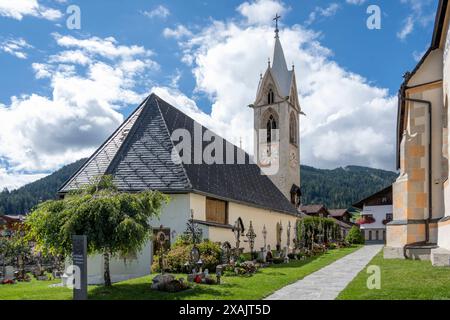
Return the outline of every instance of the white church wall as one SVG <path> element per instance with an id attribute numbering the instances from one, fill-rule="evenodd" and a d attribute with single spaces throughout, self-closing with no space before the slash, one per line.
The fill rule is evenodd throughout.
<path id="1" fill-rule="evenodd" d="M 173 242 L 179 234 L 184 232 L 186 229 L 186 224 L 190 216 L 190 194 L 169 194 L 170 199 L 169 203 L 162 208 L 161 215 L 157 218 L 152 219 L 150 223 L 153 228 L 157 229 L 161 226 L 170 228 L 171 234 L 171 242 Z"/>

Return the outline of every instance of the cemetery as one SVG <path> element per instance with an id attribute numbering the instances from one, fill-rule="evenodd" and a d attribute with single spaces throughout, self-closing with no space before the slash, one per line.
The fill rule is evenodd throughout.
<path id="1" fill-rule="evenodd" d="M 167 249 L 165 235 L 162 230 L 156 233 L 156 241 L 160 244 L 153 258 L 152 275 L 116 283 L 110 287 L 102 286 L 88 286 L 88 299 L 261 299 L 278 289 L 301 278 L 356 250 L 359 246 L 348 243 L 342 238 L 339 227 L 327 218 L 307 217 L 300 220 L 293 226 L 289 224 L 284 231 L 281 224 L 277 225 L 277 246 L 272 249 L 266 243 L 266 226 L 258 232 L 250 221 L 248 229 L 244 230 L 240 219 L 235 222 L 232 231 L 236 243 L 215 243 L 203 238 L 201 229 L 192 217 L 186 222 L 186 232 L 178 237 L 176 241 Z M 10 259 L 4 255 L 0 259 L 3 267 L 0 276 L 0 299 L 72 299 L 71 290 L 61 284 L 68 279 L 58 259 L 43 260 L 40 255 L 32 255 L 32 244 L 26 249 L 22 248 L 21 259 Z M 256 237 L 264 238 L 264 246 L 258 250 L 253 247 Z M 248 243 L 250 251 L 246 253 L 240 245 L 244 242 Z M 23 267 L 26 260 L 27 266 Z M 4 245 L 6 241 L 2 239 Z"/>

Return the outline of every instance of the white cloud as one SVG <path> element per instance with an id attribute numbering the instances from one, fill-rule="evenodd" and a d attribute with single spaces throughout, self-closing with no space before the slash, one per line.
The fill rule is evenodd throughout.
<path id="1" fill-rule="evenodd" d="M 165 18 L 170 15 L 170 12 L 168 8 L 162 5 L 160 5 L 155 8 L 149 11 L 145 11 L 142 13 L 150 18 L 158 17 L 159 18 Z"/>
<path id="2" fill-rule="evenodd" d="M 79 39 L 74 37 L 55 35 L 55 39 L 63 50 L 48 58 L 46 62 L 32 64 L 37 79 L 49 79 L 52 92 L 50 97 L 35 94 L 13 97 L 8 105 L 0 104 L 0 158 L 8 163 L 7 170 L 3 165 L 0 181 L 0 188 L 9 184 L 10 178 L 29 172 L 37 174 L 57 169 L 62 165 L 90 155 L 123 120 L 123 116 L 118 110 L 125 106 L 139 104 L 147 93 L 136 91 L 135 87 L 138 81 L 141 86 L 150 88 L 151 82 L 147 77 L 148 71 L 155 71 L 158 65 L 148 57 L 152 52 L 142 47 L 121 45 L 112 38 L 91 37 L 86 39 Z"/>
<path id="3" fill-rule="evenodd" d="M 56 40 L 58 45 L 65 48 L 72 48 L 81 49 L 90 54 L 93 54 L 112 59 L 121 58 L 125 59 L 130 58 L 136 55 L 142 55 L 149 56 L 153 55 L 153 51 L 148 50 L 141 46 L 133 45 L 132 46 L 118 45 L 116 39 L 113 37 L 101 38 L 97 37 L 93 37 L 86 39 L 79 39 L 72 36 L 63 36 L 57 33 L 52 34 Z"/>
<path id="4" fill-rule="evenodd" d="M 4 16 L 18 20 L 22 20 L 24 16 L 31 16 L 41 18 L 48 20 L 56 20 L 62 17 L 64 15 L 59 10 L 48 8 L 40 4 L 39 4 L 38 0 L 0 0 L 0 16 Z"/>
<path id="5" fill-rule="evenodd" d="M 307 21 L 305 22 L 307 26 L 308 25 L 312 24 L 317 18 L 322 17 L 330 17 L 335 15 L 340 7 L 338 3 L 333 3 L 328 6 L 324 8 L 320 7 L 315 7 L 315 8 L 310 14 Z"/>
<path id="6" fill-rule="evenodd" d="M 301 153 L 302 163 L 326 168 L 355 164 L 390 169 L 394 169 L 396 106 L 396 97 L 389 95 L 388 90 L 371 85 L 367 79 L 346 70 L 331 59 L 332 52 L 319 43 L 320 34 L 296 25 L 289 28 L 284 28 L 280 33 L 287 60 L 295 62 L 297 79 L 300 92 L 299 99 L 306 116 L 301 118 Z M 192 64 L 194 76 L 196 80 L 196 93 L 208 95 L 212 102 L 212 114 L 206 114 L 199 109 L 193 100 L 176 90 L 158 87 L 153 90 L 208 127 L 236 144 L 242 136 L 245 149 L 252 154 L 253 144 L 253 111 L 246 106 L 254 101 L 260 73 L 265 71 L 267 58 L 273 49 L 273 27 L 266 25 L 241 25 L 235 21 L 213 21 L 208 27 L 179 44 L 185 55 L 183 60 Z"/>
<path id="7" fill-rule="evenodd" d="M 17 57 L 17 58 L 22 59 L 27 59 L 27 53 L 24 51 L 27 49 L 34 48 L 26 42 L 27 41 L 22 38 L 17 38 L 19 39 L 9 39 L 5 41 L 0 43 L 0 50 Z"/>
<path id="8" fill-rule="evenodd" d="M 48 174 L 38 174 L 16 173 L 8 173 L 6 169 L 0 167 L 0 183 L 1 189 L 0 191 L 6 188 L 9 190 L 13 190 L 18 188 L 24 185 L 42 178 Z"/>
<path id="9" fill-rule="evenodd" d="M 163 33 L 164 37 L 169 38 L 171 38 L 180 39 L 180 38 L 192 36 L 192 32 L 183 25 L 178 25 L 177 27 L 173 29 L 169 28 L 165 28 L 163 31 Z"/>
<path id="10" fill-rule="evenodd" d="M 412 16 L 410 16 L 405 19 L 404 24 L 401 30 L 397 33 L 397 37 L 402 40 L 405 40 L 408 35 L 411 34 L 414 29 L 414 20 Z"/>
<path id="11" fill-rule="evenodd" d="M 357 5 L 361 5 L 365 3 L 367 1 L 365 0 L 346 0 L 347 5 L 348 4 Z"/>
<path id="12" fill-rule="evenodd" d="M 288 9 L 281 1 L 273 0 L 258 0 L 251 2 L 245 2 L 240 5 L 236 10 L 247 19 L 247 23 L 252 24 L 267 24 L 271 22 L 274 17 L 275 13 L 284 14 Z"/>
<path id="13" fill-rule="evenodd" d="M 435 15 L 435 9 L 434 7 L 435 1 L 431 0 L 399 0 L 402 4 L 406 5 L 411 12 L 403 21 L 401 30 L 397 33 L 397 37 L 403 41 L 412 33 L 417 24 L 419 24 L 419 26 L 426 27 L 433 22 Z"/>

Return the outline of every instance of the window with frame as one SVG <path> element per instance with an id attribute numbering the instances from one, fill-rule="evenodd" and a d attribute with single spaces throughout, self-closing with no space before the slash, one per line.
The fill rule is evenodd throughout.
<path id="1" fill-rule="evenodd" d="M 297 145 L 297 122 L 295 118 L 295 114 L 292 112 L 290 115 L 289 129 L 290 135 L 290 143 L 296 145 Z"/>
<path id="2" fill-rule="evenodd" d="M 225 201 L 220 200 L 211 198 L 206 198 L 206 221 L 211 222 L 222 224 L 228 224 L 228 203 Z"/>
<path id="3" fill-rule="evenodd" d="M 275 99 L 274 98 L 274 93 L 272 89 L 269 89 L 269 91 L 267 95 L 267 98 L 268 104 L 273 104 Z"/>

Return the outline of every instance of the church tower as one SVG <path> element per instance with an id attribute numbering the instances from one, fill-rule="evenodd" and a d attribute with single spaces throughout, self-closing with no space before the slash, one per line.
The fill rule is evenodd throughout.
<path id="1" fill-rule="evenodd" d="M 278 21 L 280 17 L 276 14 L 275 44 L 272 65 L 269 60 L 267 69 L 260 80 L 255 101 L 250 107 L 254 109 L 254 152 L 255 160 L 262 170 L 291 202 L 297 206 L 300 204 L 300 158 L 299 123 L 301 110 L 298 98 L 294 66 L 289 70 L 287 66 L 282 46 L 279 38 Z"/>

